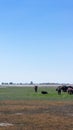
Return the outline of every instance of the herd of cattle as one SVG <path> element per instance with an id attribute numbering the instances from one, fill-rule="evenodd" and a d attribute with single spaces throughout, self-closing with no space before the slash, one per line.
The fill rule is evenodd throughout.
<path id="1" fill-rule="evenodd" d="M 61 91 L 66 92 L 71 95 L 72 93 L 73 95 L 73 86 L 68 86 L 64 85 L 63 86 L 59 86 L 56 88 L 56 92 L 57 90 L 58 94 L 61 94 Z"/>
<path id="2" fill-rule="evenodd" d="M 71 95 L 73 94 L 73 86 L 68 86 L 64 85 L 63 86 L 59 86 L 56 88 L 56 92 L 57 90 L 58 94 L 61 94 L 61 92 L 66 92 Z M 48 92 L 46 91 L 41 91 L 42 94 L 48 94 Z M 34 87 L 35 91 L 36 93 L 38 89 L 38 86 L 36 86 Z"/>

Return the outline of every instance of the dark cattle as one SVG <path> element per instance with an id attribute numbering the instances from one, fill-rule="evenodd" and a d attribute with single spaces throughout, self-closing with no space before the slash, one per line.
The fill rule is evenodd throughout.
<path id="1" fill-rule="evenodd" d="M 58 94 L 61 95 L 61 89 L 59 87 L 58 92 Z"/>
<path id="2" fill-rule="evenodd" d="M 61 86 L 61 90 L 64 92 L 67 92 L 68 86 Z"/>
<path id="3" fill-rule="evenodd" d="M 60 96 L 61 92 L 61 86 L 58 86 L 56 89 L 56 90 Z"/>
<path id="4" fill-rule="evenodd" d="M 64 92 L 68 92 L 69 94 L 73 94 L 73 86 L 68 86 L 64 85 L 62 86 L 58 86 L 56 89 L 57 92 L 58 90 L 58 94 L 61 94 L 61 90 Z"/>
<path id="5" fill-rule="evenodd" d="M 73 86 L 69 86 L 64 85 L 60 87 L 62 88 L 60 89 L 64 92 L 67 92 L 68 88 L 72 88 L 73 90 Z"/>
<path id="6" fill-rule="evenodd" d="M 58 86 L 56 89 L 56 91 L 60 90 L 61 91 L 62 89 L 63 92 L 67 92 L 68 86 L 63 86 L 65 85 L 61 86 Z"/>
<path id="7" fill-rule="evenodd" d="M 68 88 L 67 90 L 68 94 L 71 94 L 69 95 L 73 94 L 73 88 Z"/>
<path id="8" fill-rule="evenodd" d="M 73 90 L 73 86 L 68 86 L 68 88 L 72 88 Z"/>
<path id="9" fill-rule="evenodd" d="M 35 92 L 37 92 L 38 88 L 38 86 L 34 86 Z"/>
<path id="10" fill-rule="evenodd" d="M 62 86 L 58 86 L 56 89 L 57 92 L 61 87 Z"/>
<path id="11" fill-rule="evenodd" d="M 46 91 L 41 91 L 42 94 L 48 94 L 48 92 Z"/>

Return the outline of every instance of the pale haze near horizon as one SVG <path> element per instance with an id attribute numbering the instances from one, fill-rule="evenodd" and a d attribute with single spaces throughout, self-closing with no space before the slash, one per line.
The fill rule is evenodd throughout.
<path id="1" fill-rule="evenodd" d="M 40 83 L 41 82 L 72 83 L 73 83 L 73 76 L 72 78 L 73 72 L 73 1 L 71 0 L 60 0 L 62 1 L 56 0 L 49 0 L 26 0 L 28 1 L 22 0 L 0 0 L 0 82 L 18 82 L 16 83 L 23 82 L 29 82 L 31 81 Z"/>

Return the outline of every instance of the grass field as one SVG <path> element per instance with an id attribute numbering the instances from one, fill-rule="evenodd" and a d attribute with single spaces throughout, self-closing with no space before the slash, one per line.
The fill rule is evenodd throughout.
<path id="1" fill-rule="evenodd" d="M 34 92 L 34 88 L 32 87 L 10 87 L 6 88 L 0 88 L 0 100 L 54 100 L 52 101 L 57 100 L 62 100 L 60 101 L 65 100 L 63 101 L 68 100 L 66 101 L 71 100 L 73 100 L 73 95 L 70 95 L 66 93 L 62 92 L 62 94 L 60 95 L 57 94 L 56 89 L 55 87 L 40 87 L 38 88 L 38 92 L 36 93 Z M 48 92 L 48 94 L 46 95 L 42 95 L 41 92 L 43 90 Z"/>
<path id="2" fill-rule="evenodd" d="M 0 130 L 73 130 L 73 95 L 68 95 L 67 93 L 63 93 L 60 95 L 58 95 L 54 88 L 50 87 L 50 88 L 45 87 L 47 88 L 42 87 L 38 88 L 38 93 L 36 93 L 34 92 L 34 88 L 30 87 L 19 88 L 13 87 L 11 88 L 0 88 Z M 47 95 L 43 95 L 42 96 L 41 91 L 44 90 L 48 92 L 48 94 Z"/>

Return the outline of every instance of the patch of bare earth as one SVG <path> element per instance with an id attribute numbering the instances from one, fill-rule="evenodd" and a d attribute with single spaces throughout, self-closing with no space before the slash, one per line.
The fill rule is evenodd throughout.
<path id="1" fill-rule="evenodd" d="M 38 101 L 34 100 L 36 101 L 0 101 L 0 130 L 73 130 L 73 102 L 68 101 L 66 102 L 62 101 L 64 102 L 43 101 Z"/>

